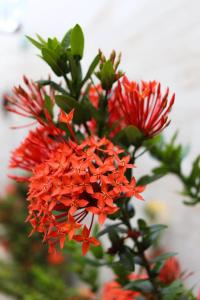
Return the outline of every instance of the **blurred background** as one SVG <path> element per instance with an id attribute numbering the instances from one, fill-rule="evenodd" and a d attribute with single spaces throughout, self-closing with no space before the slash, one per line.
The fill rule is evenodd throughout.
<path id="1" fill-rule="evenodd" d="M 37 50 L 26 41 L 25 35 L 34 36 L 36 32 L 45 37 L 52 36 L 62 37 L 67 29 L 80 22 L 85 34 L 86 41 L 84 65 L 86 68 L 100 47 L 108 55 L 112 49 L 123 53 L 121 66 L 131 80 L 159 80 L 164 88 L 169 86 L 171 91 L 176 91 L 176 102 L 171 117 L 171 126 L 164 132 L 168 138 L 178 129 L 180 142 L 191 145 L 190 153 L 185 162 L 184 168 L 187 173 L 194 157 L 200 153 L 199 131 L 200 119 L 200 11 L 200 0 L 170 0 L 166 1 L 154 0 L 103 0 L 99 1 L 85 0 L 60 0 L 54 1 L 42 0 L 0 0 L 0 97 L 2 105 L 3 94 L 11 91 L 13 85 L 20 84 L 23 73 L 34 79 L 46 78 L 50 72 L 49 68 L 37 57 Z M 152 185 L 145 193 L 145 201 L 158 200 L 165 204 L 163 217 L 170 226 L 164 238 L 164 242 L 170 251 L 178 252 L 183 269 L 194 273 L 188 280 L 188 284 L 192 286 L 200 283 L 200 261 L 199 257 L 200 237 L 200 206 L 186 207 L 182 204 L 182 197 L 178 193 L 180 186 L 178 181 L 172 176 L 168 176 Z M 1 109 L 0 114 L 0 139 L 1 143 L 0 158 L 1 165 L 0 174 L 0 194 L 4 193 L 5 188 L 8 184 L 7 169 L 10 151 L 16 147 L 26 134 L 27 129 L 11 130 L 9 126 L 16 126 L 23 125 L 23 120 L 13 115 L 9 115 Z M 138 169 L 137 174 L 144 174 L 155 165 L 147 156 L 137 162 Z M 143 211 L 144 203 L 135 203 L 139 210 Z"/>

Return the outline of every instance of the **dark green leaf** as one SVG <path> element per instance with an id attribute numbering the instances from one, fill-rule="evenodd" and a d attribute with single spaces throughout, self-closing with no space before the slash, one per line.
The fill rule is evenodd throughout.
<path id="1" fill-rule="evenodd" d="M 36 47 L 41 50 L 43 46 L 44 45 L 40 43 L 32 38 L 28 36 L 25 37 Z"/>
<path id="2" fill-rule="evenodd" d="M 117 230 L 118 230 L 117 226 L 118 228 L 121 224 L 122 226 L 122 222 L 117 223 L 112 225 L 109 225 L 104 229 L 98 233 L 97 237 L 99 238 L 99 237 L 103 236 L 103 235 L 108 233 L 114 229 L 117 228 Z"/>
<path id="3" fill-rule="evenodd" d="M 45 95 L 45 101 L 44 105 L 47 110 L 52 117 L 53 115 L 53 103 L 51 99 L 48 95 Z"/>
<path id="4" fill-rule="evenodd" d="M 128 126 L 122 130 L 115 136 L 116 140 L 117 140 L 121 143 L 127 146 L 134 145 L 135 145 L 140 141 L 143 139 L 143 134 L 135 127 L 131 125 L 129 126 Z"/>
<path id="5" fill-rule="evenodd" d="M 125 289 L 130 290 L 136 291 L 140 291 L 145 293 L 149 293 L 152 292 L 153 288 L 151 282 L 147 280 L 143 279 L 145 280 L 140 279 L 142 280 L 136 280 L 132 281 L 125 286 Z"/>
<path id="6" fill-rule="evenodd" d="M 49 66 L 50 66 L 57 76 L 61 76 L 63 75 L 63 71 L 62 70 L 58 64 L 56 60 L 55 53 L 51 50 L 47 48 L 43 48 L 41 49 L 42 53 L 42 57 L 44 61 L 45 60 Z"/>
<path id="7" fill-rule="evenodd" d="M 163 254 L 159 256 L 158 256 L 151 260 L 152 263 L 156 263 L 161 261 L 165 261 L 169 258 L 173 256 L 175 256 L 178 254 L 174 252 L 169 252 L 164 254 Z"/>
<path id="8" fill-rule="evenodd" d="M 135 265 L 134 254 L 129 247 L 125 246 L 123 246 L 120 250 L 119 255 L 120 259 L 120 263 L 121 262 L 123 266 L 125 266 L 128 270 L 133 272 L 135 268 Z"/>
<path id="9" fill-rule="evenodd" d="M 62 88 L 61 85 L 56 83 L 56 82 L 49 80 L 40 80 L 36 82 L 41 86 L 48 86 L 48 85 L 54 89 L 64 94 L 68 93 L 65 91 L 66 90 Z"/>
<path id="10" fill-rule="evenodd" d="M 70 40 L 71 48 L 71 52 L 73 56 L 80 58 L 82 58 L 84 49 L 84 37 L 83 32 L 80 26 L 77 24 L 71 31 Z"/>
<path id="11" fill-rule="evenodd" d="M 71 29 L 67 31 L 63 38 L 61 42 L 61 44 L 65 49 L 69 48 L 70 44 L 70 38 L 72 29 Z"/>

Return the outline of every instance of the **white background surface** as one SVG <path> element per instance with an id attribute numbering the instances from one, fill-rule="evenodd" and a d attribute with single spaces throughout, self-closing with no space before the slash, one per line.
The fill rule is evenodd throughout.
<path id="1" fill-rule="evenodd" d="M 83 0 L 59 0 L 55 1 L 43 0 L 29 0 L 26 4 L 23 21 L 23 32 L 15 35 L 0 35 L 0 92 L 19 82 L 23 73 L 35 79 L 46 76 L 49 72 L 47 66 L 36 56 L 37 50 L 27 46 L 22 34 L 33 35 L 37 32 L 44 36 L 58 36 L 60 39 L 67 29 L 77 23 L 81 24 L 85 32 L 86 38 L 85 58 L 84 65 L 87 66 L 89 62 L 94 56 L 99 47 L 109 54 L 113 48 L 123 53 L 122 60 L 122 68 L 126 71 L 130 79 L 159 80 L 163 87 L 169 86 L 171 90 L 176 92 L 176 103 L 172 115 L 172 126 L 165 132 L 170 137 L 176 129 L 180 129 L 179 140 L 186 144 L 191 143 L 191 152 L 185 163 L 185 170 L 188 171 L 192 160 L 200 151 L 199 133 L 200 117 L 200 0 L 126 0 L 122 1 L 116 0 Z M 192 208 L 183 206 L 181 197 L 176 193 L 181 187 L 178 181 L 170 176 L 149 187 L 145 194 L 145 200 L 157 199 L 166 202 L 168 206 L 170 228 L 167 233 L 166 240 L 169 250 L 178 252 L 184 269 L 195 272 L 190 279 L 190 284 L 200 284 L 200 260 L 199 256 L 200 238 L 200 205 Z M 17 146 L 24 135 L 24 131 L 12 131 L 7 127 L 11 125 L 23 125 L 23 120 L 11 117 L 6 121 L 1 112 L 0 117 L 0 138 L 1 144 L 0 153 L 1 169 L 0 173 L 1 189 L 6 182 L 7 165 L 10 150 Z M 147 172 L 154 163 L 145 157 L 144 161 L 138 161 L 138 170 L 140 174 Z M 144 203 L 138 203 L 139 208 L 142 209 Z"/>

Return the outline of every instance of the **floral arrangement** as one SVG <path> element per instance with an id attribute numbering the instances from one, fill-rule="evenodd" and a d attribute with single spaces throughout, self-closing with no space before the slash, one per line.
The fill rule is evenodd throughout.
<path id="1" fill-rule="evenodd" d="M 136 219 L 134 202 L 144 200 L 143 191 L 148 189 L 148 185 L 168 174 L 175 174 L 183 185 L 183 193 L 186 204 L 194 205 L 200 202 L 199 176 L 200 172 L 200 157 L 194 161 L 190 175 L 185 175 L 182 170 L 182 162 L 186 154 L 185 147 L 177 143 L 176 135 L 167 143 L 161 133 L 170 123 L 170 113 L 176 96 L 156 81 L 131 81 L 119 68 L 121 57 L 114 50 L 107 59 L 100 50 L 83 75 L 81 64 L 84 52 L 84 35 L 80 26 L 76 25 L 66 33 L 61 42 L 56 38 L 50 38 L 46 41 L 38 34 L 37 39 L 27 38 L 39 49 L 40 55 L 59 79 L 58 83 L 50 78 L 35 82 L 25 77 L 23 85 L 15 88 L 12 95 L 7 97 L 6 109 L 32 120 L 27 126 L 35 126 L 22 143 L 11 155 L 10 167 L 26 171 L 19 175 L 13 172 L 10 177 L 27 185 L 28 214 L 26 220 L 32 227 L 31 235 L 39 232 L 44 242 L 48 244 L 50 253 L 55 253 L 62 248 L 64 252 L 67 244 L 74 243 L 81 246 L 85 262 L 96 267 L 107 266 L 115 273 L 114 281 L 106 284 L 101 293 L 96 295 L 104 300 L 155 299 L 159 300 L 196 299 L 192 291 L 186 288 L 174 253 L 165 253 L 152 258 L 148 256 L 148 251 L 166 226 L 161 224 L 149 225 L 142 219 L 137 220 L 137 225 L 133 225 L 132 219 Z M 159 166 L 140 178 L 135 178 L 133 170 L 140 167 L 142 156 L 147 153 L 159 162 Z M 102 238 L 105 234 L 110 242 L 109 248 L 103 245 Z"/>

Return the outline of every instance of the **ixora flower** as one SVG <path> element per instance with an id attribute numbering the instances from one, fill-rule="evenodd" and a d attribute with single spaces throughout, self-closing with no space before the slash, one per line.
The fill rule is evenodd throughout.
<path id="1" fill-rule="evenodd" d="M 108 215 L 113 214 L 119 209 L 114 202 L 126 196 L 134 196 L 139 199 L 143 199 L 140 194 L 145 188 L 137 185 L 134 178 L 129 182 L 125 175 L 126 170 L 133 167 L 129 162 L 129 156 L 122 157 L 123 150 L 116 147 L 110 141 L 105 138 L 100 139 L 91 137 L 79 145 L 71 140 L 63 142 L 53 151 L 48 159 L 34 168 L 33 175 L 30 179 L 28 199 L 30 203 L 28 220 L 31 224 L 33 228 L 32 232 L 37 231 L 43 233 L 45 241 L 49 242 L 50 251 L 55 249 L 56 244 L 59 243 L 61 248 L 64 246 L 66 235 L 70 239 L 82 243 L 82 250 L 84 255 L 88 251 L 90 244 L 95 245 L 99 245 L 99 241 L 90 236 L 91 230 L 95 216 L 97 216 L 100 224 L 103 224 Z M 90 226 L 84 224 L 86 216 Z"/>
<path id="2" fill-rule="evenodd" d="M 130 82 L 125 75 L 120 83 L 118 80 L 118 85 L 114 91 L 113 95 L 109 102 L 109 113 L 110 119 L 109 121 L 111 126 L 116 125 L 114 134 L 129 125 L 132 125 L 139 129 L 143 133 L 145 137 L 152 137 L 161 132 L 170 122 L 168 118 L 169 113 L 174 103 L 175 95 L 173 94 L 169 101 L 169 89 L 167 89 L 164 95 L 162 95 L 160 83 L 153 81 L 147 82 L 143 81 L 139 84 L 134 81 Z"/>
<path id="3" fill-rule="evenodd" d="M 45 101 L 48 96 L 48 101 L 52 103 L 53 106 L 54 102 L 54 96 L 55 92 L 51 88 L 49 93 L 47 93 L 44 87 L 40 87 L 38 84 L 24 76 L 23 79 L 25 87 L 20 86 L 13 89 L 13 96 L 9 97 L 8 95 L 6 98 L 7 102 L 6 109 L 11 112 L 18 114 L 24 117 L 32 118 L 36 118 L 37 119 L 41 117 L 42 112 L 44 112 L 45 108 Z"/>

